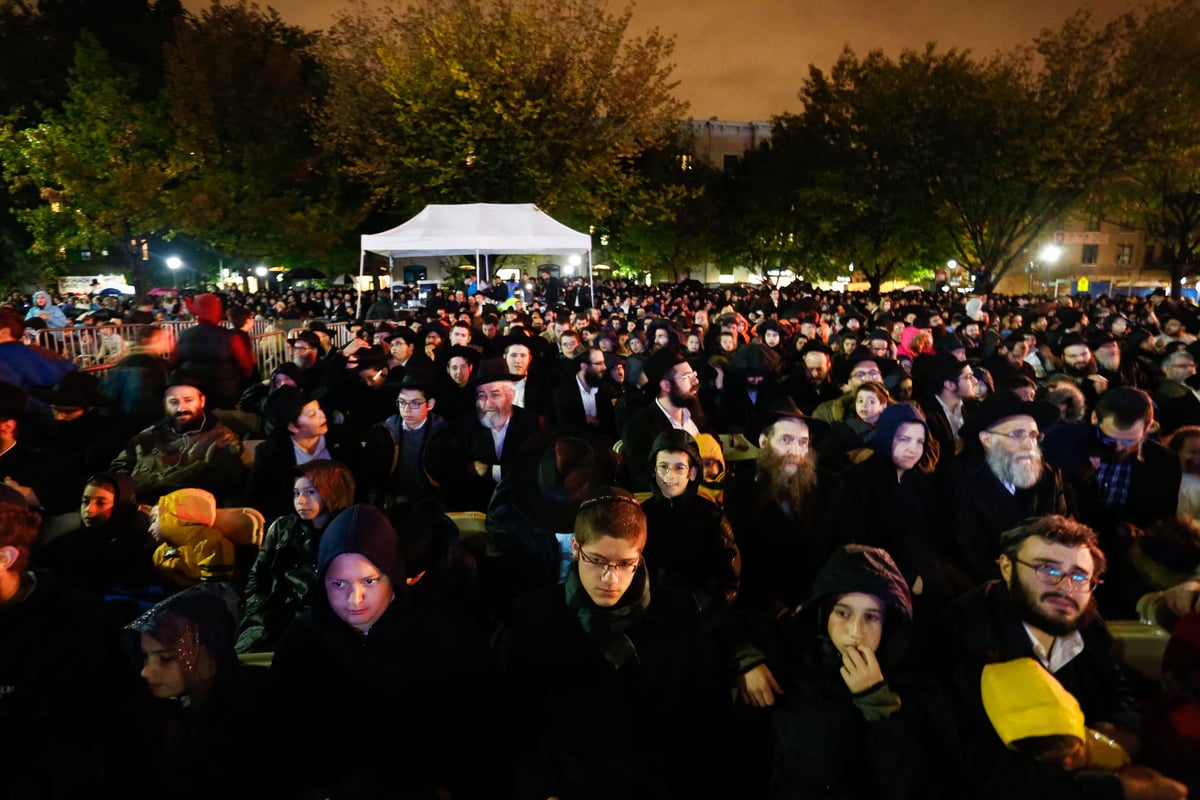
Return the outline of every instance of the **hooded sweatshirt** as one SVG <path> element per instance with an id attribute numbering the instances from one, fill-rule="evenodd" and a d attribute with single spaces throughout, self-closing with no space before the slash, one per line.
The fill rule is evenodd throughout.
<path id="1" fill-rule="evenodd" d="M 907 644 L 912 605 L 907 583 L 885 550 L 850 543 L 833 552 L 816 575 L 810 595 L 800 611 L 783 626 L 785 656 L 776 675 L 785 690 L 771 713 L 776 743 L 771 798 L 870 798 L 911 796 L 913 773 L 918 766 L 913 734 L 899 713 L 902 701 L 887 683 Z M 880 598 L 886 610 L 881 643 L 876 655 L 885 680 L 853 695 L 841 675 L 842 657 L 827 635 L 828 617 L 838 596 L 860 592 Z"/>
<path id="2" fill-rule="evenodd" d="M 62 328 L 69 327 L 69 323 L 65 313 L 61 308 L 54 304 L 52 299 L 46 291 L 37 291 L 33 297 L 33 305 L 27 313 L 25 319 L 27 320 L 39 317 L 45 319 L 48 328 Z M 47 300 L 44 306 L 38 306 L 38 299 L 43 297 Z"/>

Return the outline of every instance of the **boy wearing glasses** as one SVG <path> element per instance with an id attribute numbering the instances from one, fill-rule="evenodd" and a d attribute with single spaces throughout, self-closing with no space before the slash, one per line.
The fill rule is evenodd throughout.
<path id="1" fill-rule="evenodd" d="M 1141 721 L 1132 690 L 1110 650 L 1111 637 L 1096 611 L 1093 596 L 1107 565 L 1093 529 L 1062 516 L 1050 515 L 1030 520 L 1002 534 L 998 562 L 1002 579 L 977 586 L 946 609 L 942 627 L 947 636 L 945 656 L 935 667 L 941 674 L 943 695 L 926 706 L 949 758 L 939 759 L 937 772 L 949 795 L 1049 797 L 1181 797 L 1178 784 L 1145 767 L 1110 774 L 1088 769 L 1069 771 L 1052 769 L 1015 750 L 1007 749 L 984 711 L 980 680 L 986 665 L 1021 658 L 1035 658 L 1077 700 L 1088 726 L 1115 740 L 1137 760 Z"/>
<path id="2" fill-rule="evenodd" d="M 531 592 L 518 605 L 506 667 L 521 730 L 515 731 L 517 763 L 514 798 L 648 798 L 703 796 L 715 777 L 714 732 L 723 729 L 715 717 L 728 702 L 689 596 L 665 587 L 651 587 L 642 557 L 647 534 L 645 516 L 633 494 L 616 487 L 601 487 L 584 500 L 575 519 L 574 560 L 564 583 Z"/>
<path id="3" fill-rule="evenodd" d="M 449 469 L 445 466 L 453 457 L 452 435 L 447 423 L 434 410 L 437 403 L 430 391 L 435 379 L 432 368 L 422 364 L 406 370 L 395 399 L 396 413 L 371 428 L 366 439 L 366 472 L 371 498 L 375 503 L 413 502 L 438 493 Z"/>

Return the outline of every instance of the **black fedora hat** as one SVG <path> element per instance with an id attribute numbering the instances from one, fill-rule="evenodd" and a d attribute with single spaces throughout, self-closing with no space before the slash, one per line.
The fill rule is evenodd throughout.
<path id="1" fill-rule="evenodd" d="M 0 420 L 22 418 L 27 408 L 27 394 L 21 387 L 4 381 L 0 381 Z"/>
<path id="2" fill-rule="evenodd" d="M 793 399 L 787 395 L 782 395 L 773 399 L 762 409 L 756 410 L 746 428 L 744 436 L 752 445 L 757 446 L 761 435 L 769 426 L 782 419 L 793 419 L 804 422 L 808 427 L 811 446 L 815 446 L 831 431 L 830 426 L 824 421 L 805 415 L 796 405 Z"/>
<path id="3" fill-rule="evenodd" d="M 966 420 L 960 432 L 960 437 L 966 445 L 976 439 L 978 433 L 989 429 L 1005 419 L 1020 416 L 1027 416 L 1033 418 L 1039 430 L 1044 432 L 1050 425 L 1060 419 L 1061 412 L 1055 405 L 1042 401 L 1025 401 L 1010 391 L 1001 391 L 987 397 Z"/>
<path id="4" fill-rule="evenodd" d="M 523 377 L 510 372 L 505 359 L 501 358 L 492 358 L 481 361 L 479 367 L 472 373 L 472 386 L 477 387 L 489 383 L 501 381 L 516 382 L 521 381 Z"/>
<path id="5" fill-rule="evenodd" d="M 399 386 L 399 390 L 408 389 L 419 390 L 428 393 L 435 389 L 438 383 L 438 378 L 436 370 L 433 365 L 427 362 L 415 362 L 408 365 L 405 370 Z"/>
<path id="6" fill-rule="evenodd" d="M 76 370 L 63 375 L 52 388 L 35 388 L 32 392 L 36 398 L 51 405 L 70 408 L 89 408 L 105 405 L 110 401 L 101 394 L 99 379 L 91 373 Z"/>
<path id="7" fill-rule="evenodd" d="M 473 347 L 462 345 L 453 345 L 442 352 L 439 357 L 442 362 L 447 364 L 452 358 L 461 357 L 465 359 L 473 368 L 478 367 L 482 359 L 480 351 Z"/>
<path id="8" fill-rule="evenodd" d="M 511 479 L 514 504 L 521 513 L 539 524 L 556 532 L 571 532 L 574 528 L 574 519 L 580 504 L 597 487 L 610 485 L 616 480 L 619 462 L 611 447 L 602 441 L 544 431 L 530 438 L 519 450 Z"/>

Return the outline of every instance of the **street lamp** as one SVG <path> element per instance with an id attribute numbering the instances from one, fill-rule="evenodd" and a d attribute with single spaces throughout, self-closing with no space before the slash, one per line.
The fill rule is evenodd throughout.
<path id="1" fill-rule="evenodd" d="M 258 266 L 255 270 L 256 276 L 260 277 L 266 277 L 268 273 L 268 269 L 264 266 Z"/>
<path id="2" fill-rule="evenodd" d="M 178 271 L 183 267 L 183 260 L 177 256 L 170 256 L 165 259 L 165 263 L 172 273 L 174 277 L 173 280 L 174 288 L 178 289 L 179 287 Z"/>
<path id="3" fill-rule="evenodd" d="M 1043 246 L 1039 251 L 1036 259 L 1047 266 L 1051 266 L 1058 262 L 1063 253 L 1063 247 L 1052 243 Z M 1037 262 L 1031 261 L 1027 269 L 1029 276 L 1028 294 L 1033 295 L 1032 288 L 1034 275 L 1038 270 Z"/>

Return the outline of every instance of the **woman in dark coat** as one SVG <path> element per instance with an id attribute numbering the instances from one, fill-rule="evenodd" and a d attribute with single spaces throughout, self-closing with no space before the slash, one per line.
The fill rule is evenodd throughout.
<path id="1" fill-rule="evenodd" d="M 952 565 L 948 554 L 954 551 L 941 537 L 946 524 L 944 502 L 938 495 L 940 485 L 933 474 L 939 457 L 936 440 L 931 436 L 922 411 L 913 403 L 894 403 L 885 408 L 869 442 L 870 456 L 847 471 L 844 507 L 853 511 L 845 515 L 847 541 L 879 547 L 889 551 L 913 593 L 916 621 L 914 653 L 921 652 L 930 625 L 942 608 L 972 585 L 971 581 Z"/>
<path id="2" fill-rule="evenodd" d="M 911 596 L 903 576 L 885 550 L 851 544 L 838 548 L 817 573 L 810 598 L 796 615 L 783 622 L 780 679 L 784 691 L 771 712 L 776 747 L 770 797 L 775 798 L 908 798 L 919 767 L 919 751 L 901 708 L 900 685 L 893 671 L 907 645 L 912 615 Z"/>

